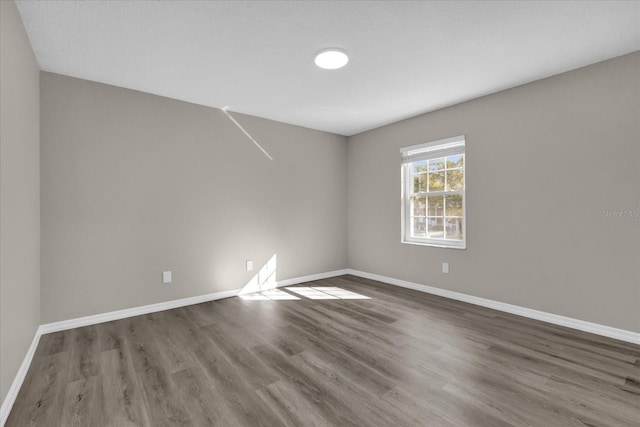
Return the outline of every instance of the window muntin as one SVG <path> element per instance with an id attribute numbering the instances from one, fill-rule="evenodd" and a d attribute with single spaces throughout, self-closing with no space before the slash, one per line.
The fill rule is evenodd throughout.
<path id="1" fill-rule="evenodd" d="M 464 136 L 401 149 L 403 176 L 403 242 L 458 248 L 466 248 L 465 223 L 465 165 Z"/>

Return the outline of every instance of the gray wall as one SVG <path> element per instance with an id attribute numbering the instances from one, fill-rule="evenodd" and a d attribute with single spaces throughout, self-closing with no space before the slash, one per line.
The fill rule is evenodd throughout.
<path id="1" fill-rule="evenodd" d="M 640 333 L 640 217 L 603 217 L 603 210 L 640 210 L 640 53 L 634 53 L 414 118 L 351 137 L 348 142 L 348 264 L 350 268 L 410 281 L 625 329 Z M 400 147 L 466 134 L 467 170 L 467 251 L 400 244 Z M 450 274 L 441 274 L 441 262 L 450 262 Z"/>
<path id="2" fill-rule="evenodd" d="M 346 177 L 347 145 L 344 137 L 238 114 L 236 118 L 276 160 L 271 162 L 220 111 L 153 95 L 44 72 L 41 76 L 42 128 L 41 155 L 42 218 L 42 323 L 50 322 L 242 287 L 271 256 L 277 254 L 277 280 L 346 268 Z M 173 284 L 161 284 L 161 271 L 173 270 Z M 245 259 L 253 259 L 256 271 L 245 272 Z"/>
<path id="3" fill-rule="evenodd" d="M 39 111 L 39 70 L 14 1 L 0 1 L 0 401 L 3 401 L 40 323 L 40 258 Z"/>

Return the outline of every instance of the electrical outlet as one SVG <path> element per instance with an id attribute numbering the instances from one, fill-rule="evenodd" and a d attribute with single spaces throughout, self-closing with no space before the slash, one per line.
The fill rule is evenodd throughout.
<path id="1" fill-rule="evenodd" d="M 246 263 L 246 270 L 249 271 L 253 270 L 253 264 L 252 260 L 247 260 Z"/>
<path id="2" fill-rule="evenodd" d="M 442 265 L 442 272 L 445 273 L 449 273 L 449 263 L 445 262 L 443 262 Z"/>
<path id="3" fill-rule="evenodd" d="M 162 283 L 164 284 L 168 284 L 172 282 L 172 272 L 170 271 L 164 271 L 162 274 Z"/>

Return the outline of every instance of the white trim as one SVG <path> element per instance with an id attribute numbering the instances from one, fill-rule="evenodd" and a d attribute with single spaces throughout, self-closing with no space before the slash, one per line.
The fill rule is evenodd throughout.
<path id="1" fill-rule="evenodd" d="M 431 247 L 447 249 L 466 250 L 466 246 L 454 246 L 446 244 L 438 244 L 437 242 L 442 243 L 443 239 L 437 239 L 427 240 L 429 239 L 415 240 L 417 241 L 412 240 L 402 239 L 400 243 L 403 244 L 407 244 L 414 245 Z M 446 240 L 446 242 L 451 242 L 450 240 Z M 433 240 L 434 243 L 429 243 Z"/>
<path id="2" fill-rule="evenodd" d="M 470 295 L 402 280 L 356 270 L 348 269 L 348 274 L 382 282 L 388 284 L 402 287 L 451 299 L 465 302 L 549 323 L 587 332 L 640 345 L 640 333 L 630 331 L 545 312 L 515 305 L 500 302 Z"/>
<path id="3" fill-rule="evenodd" d="M 4 399 L 0 408 L 0 426 L 4 426 L 26 376 L 34 355 L 42 333 L 42 326 L 39 326 L 35 333 L 34 337 L 28 350 L 24 358 Z"/>
<path id="4" fill-rule="evenodd" d="M 458 135 L 460 136 L 451 137 L 443 139 L 401 148 L 400 153 L 404 156 L 410 156 L 414 154 L 436 151 L 451 149 L 465 145 L 465 141 L 466 135 Z M 440 156 L 434 156 L 435 158 Z"/>

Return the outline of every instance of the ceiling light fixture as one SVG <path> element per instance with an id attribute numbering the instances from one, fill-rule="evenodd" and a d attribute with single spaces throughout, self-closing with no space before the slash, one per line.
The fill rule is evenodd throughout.
<path id="1" fill-rule="evenodd" d="M 344 67 L 348 63 L 349 59 L 345 51 L 337 48 L 327 48 L 329 49 L 324 49 L 318 52 L 315 57 L 315 64 L 319 67 L 325 69 L 331 70 L 338 69 Z"/>

